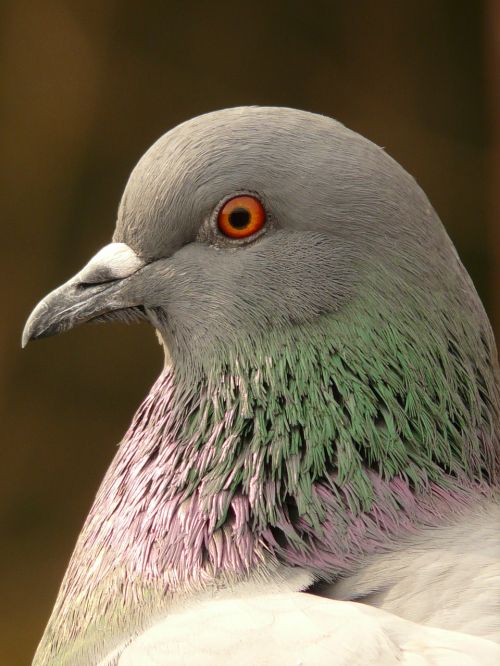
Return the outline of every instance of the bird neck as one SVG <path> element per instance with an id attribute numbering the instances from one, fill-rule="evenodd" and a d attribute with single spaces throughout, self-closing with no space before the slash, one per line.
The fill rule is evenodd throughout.
<path id="1" fill-rule="evenodd" d="M 259 568 L 266 570 L 277 562 L 303 567 L 327 580 L 355 570 L 367 555 L 393 548 L 402 537 L 420 526 L 440 524 L 474 504 L 496 481 L 498 438 L 498 387 L 488 359 L 481 363 L 473 337 L 460 345 L 442 338 L 435 328 L 426 341 L 420 329 L 402 335 L 402 316 L 375 320 L 362 313 L 350 313 L 351 327 L 341 318 L 325 317 L 309 325 L 251 341 L 192 375 L 175 366 L 164 370 L 138 412 L 104 480 L 78 542 L 35 664 L 51 663 L 46 655 L 67 655 L 53 663 L 68 664 L 79 654 L 100 654 L 103 621 L 116 644 L 126 631 L 135 631 L 165 609 L 177 593 L 206 587 L 212 580 L 238 581 Z"/>

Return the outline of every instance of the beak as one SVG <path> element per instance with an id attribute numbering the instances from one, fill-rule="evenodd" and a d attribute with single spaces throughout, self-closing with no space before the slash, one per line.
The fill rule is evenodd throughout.
<path id="1" fill-rule="evenodd" d="M 81 323 L 100 317 L 116 310 L 123 310 L 138 305 L 130 301 L 131 290 L 127 289 L 129 278 L 145 266 L 145 262 L 125 243 L 111 243 L 100 250 L 86 265 L 81 271 L 67 282 L 47 295 L 35 308 L 26 322 L 22 337 L 22 347 L 24 348 L 30 340 L 46 337 L 68 330 Z"/>

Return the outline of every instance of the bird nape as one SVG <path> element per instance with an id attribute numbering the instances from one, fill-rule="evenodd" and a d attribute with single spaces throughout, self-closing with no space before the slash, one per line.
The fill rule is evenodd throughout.
<path id="1" fill-rule="evenodd" d="M 393 641 L 400 654 L 413 650 L 454 650 L 456 664 L 465 653 L 482 665 L 498 657 L 500 572 L 499 506 L 500 412 L 499 374 L 494 337 L 478 296 L 433 208 L 414 180 L 379 147 L 327 117 L 285 108 L 241 107 L 202 115 L 169 131 L 149 149 L 132 172 L 121 202 L 114 237 L 76 276 L 44 298 L 26 323 L 23 342 L 57 333 L 89 320 L 146 320 L 154 326 L 165 351 L 165 367 L 133 421 L 104 480 L 80 536 L 35 660 L 36 666 L 108 664 L 247 663 L 237 650 L 245 646 L 249 664 L 297 663 L 316 664 L 366 663 L 367 656 L 354 658 L 353 642 L 371 651 L 370 638 L 351 637 L 349 662 L 339 637 L 340 618 L 369 613 L 370 630 Z M 324 660 L 310 651 L 320 643 L 314 632 L 284 649 L 278 627 L 265 634 L 277 650 L 263 653 L 249 633 L 247 619 L 224 633 L 249 599 L 263 599 L 274 618 L 288 617 L 288 601 L 301 615 L 334 613 Z M 198 638 L 180 639 L 179 616 Z M 377 656 L 373 647 L 370 663 L 408 663 Z M 227 648 L 211 652 L 214 631 Z M 215 622 L 203 633 L 207 603 Z M 293 623 L 283 629 L 289 639 L 297 629 Z M 260 618 L 257 600 L 250 618 Z"/>

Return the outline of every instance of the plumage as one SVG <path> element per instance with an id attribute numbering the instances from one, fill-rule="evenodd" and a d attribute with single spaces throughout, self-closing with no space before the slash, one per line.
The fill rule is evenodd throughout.
<path id="1" fill-rule="evenodd" d="M 40 302 L 25 327 L 24 342 L 88 321 L 145 319 L 152 323 L 165 350 L 166 366 L 134 419 L 103 482 L 81 534 L 35 661 L 36 665 L 219 663 L 222 655 L 236 664 L 288 662 L 321 663 L 487 663 L 499 654 L 500 539 L 498 502 L 500 403 L 496 350 L 491 328 L 473 286 L 435 212 L 414 180 L 381 149 L 331 119 L 290 109 L 245 107 L 200 116 L 168 132 L 146 153 L 132 173 L 121 202 L 114 239 L 80 273 Z M 229 196 L 256 195 L 268 213 L 264 229 L 247 239 L 227 239 L 217 227 L 217 213 Z M 196 631 L 205 662 L 190 652 L 189 631 Z M 276 643 L 274 651 L 255 646 L 256 634 Z M 313 618 L 294 643 L 303 615 Z M 360 636 L 345 629 L 350 621 L 364 628 Z M 322 638 L 326 662 L 313 655 Z M 357 662 L 346 662 L 355 641 Z M 254 608 L 255 633 L 247 629 Z"/>
<path id="2" fill-rule="evenodd" d="M 289 593 L 261 595 L 255 593 L 248 597 L 203 601 L 183 612 L 175 613 L 156 625 L 125 650 L 119 662 L 120 666 L 182 666 L 192 664 L 218 666 L 222 663 L 233 663 L 242 666 L 289 664 L 293 666 L 361 666 L 365 664 L 382 664 L 386 666 L 432 666 L 436 664 L 452 666 L 497 666 L 500 655 L 500 646 L 464 633 L 452 632 L 409 622 L 364 604 L 327 600 L 305 593 Z"/>

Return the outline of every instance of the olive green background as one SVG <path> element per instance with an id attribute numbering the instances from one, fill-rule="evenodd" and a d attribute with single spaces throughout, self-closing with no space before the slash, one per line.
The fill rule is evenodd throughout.
<path id="1" fill-rule="evenodd" d="M 133 412 L 162 366 L 162 354 L 148 326 L 85 326 L 66 335 L 32 344 L 22 353 L 19 345 L 22 326 L 33 305 L 47 292 L 76 272 L 97 249 L 111 239 L 118 200 L 132 166 L 154 139 L 180 121 L 209 110 L 240 104 L 273 104 L 299 107 L 331 115 L 383 146 L 417 178 L 445 223 L 491 314 L 500 312 L 498 305 L 498 217 L 498 126 L 494 123 L 498 109 L 498 1 L 456 0 L 281 2 L 255 0 L 218 2 L 13 0 L 0 3 L 1 150 L 2 170 L 1 245 L 2 335 L 0 486 L 0 665 L 28 665 L 49 614 L 70 553 L 96 489 Z"/>

